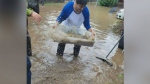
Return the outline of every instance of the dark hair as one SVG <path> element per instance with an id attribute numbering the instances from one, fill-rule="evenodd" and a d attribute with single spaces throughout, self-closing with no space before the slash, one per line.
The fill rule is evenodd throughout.
<path id="1" fill-rule="evenodd" d="M 76 0 L 76 3 L 84 6 L 88 3 L 89 0 Z"/>

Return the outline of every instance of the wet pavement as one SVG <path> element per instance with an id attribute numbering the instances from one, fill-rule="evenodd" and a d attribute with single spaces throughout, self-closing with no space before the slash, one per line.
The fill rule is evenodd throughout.
<path id="1" fill-rule="evenodd" d="M 115 48 L 109 56 L 108 59 L 114 66 L 110 66 L 95 57 L 100 57 L 105 58 L 109 52 L 120 38 L 120 36 L 111 31 L 111 29 L 113 25 L 117 21 L 118 21 L 115 16 L 115 14 L 110 14 L 108 13 L 111 8 L 95 6 L 95 4 L 88 4 L 89 9 L 91 13 L 91 25 L 92 27 L 95 31 L 97 35 L 96 36 L 96 41 L 93 47 L 82 46 L 80 52 L 79 56 L 78 58 L 74 58 L 72 54 L 74 45 L 70 44 L 67 44 L 65 48 L 64 55 L 63 57 L 57 57 L 56 54 L 57 47 L 58 43 L 54 42 L 49 33 L 50 30 L 61 10 L 64 4 L 65 3 L 59 3 L 55 4 L 47 4 L 43 7 L 45 8 L 40 8 L 40 13 L 43 18 L 41 24 L 39 25 L 33 20 L 32 19 L 34 18 L 29 18 L 29 31 L 32 41 L 32 49 L 33 55 L 34 56 L 30 57 L 32 64 L 32 69 L 31 67 L 32 75 L 32 84 L 123 84 L 123 72 L 124 66 L 123 62 L 124 56 L 121 50 L 116 47 Z"/>

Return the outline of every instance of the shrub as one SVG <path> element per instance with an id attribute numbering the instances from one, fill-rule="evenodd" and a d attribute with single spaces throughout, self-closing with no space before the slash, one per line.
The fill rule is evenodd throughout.
<path id="1" fill-rule="evenodd" d="M 98 0 L 99 5 L 108 7 L 116 5 L 118 2 L 118 0 Z"/>

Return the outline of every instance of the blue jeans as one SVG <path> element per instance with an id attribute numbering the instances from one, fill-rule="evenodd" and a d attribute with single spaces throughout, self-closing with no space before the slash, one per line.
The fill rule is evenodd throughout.
<path id="1" fill-rule="evenodd" d="M 31 74 L 32 74 L 30 69 L 31 67 L 31 63 L 29 58 L 28 57 L 27 55 L 27 84 L 31 84 Z"/>

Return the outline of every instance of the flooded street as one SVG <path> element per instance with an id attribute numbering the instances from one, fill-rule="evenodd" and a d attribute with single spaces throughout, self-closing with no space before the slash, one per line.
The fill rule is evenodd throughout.
<path id="1" fill-rule="evenodd" d="M 113 25 L 117 21 L 115 14 L 109 14 L 108 12 L 111 8 L 97 6 L 94 4 L 88 4 L 88 5 L 90 12 L 90 18 L 92 28 L 95 30 L 96 34 L 96 41 L 93 47 L 81 46 L 81 49 L 78 58 L 74 58 L 72 54 L 74 45 L 72 44 L 67 44 L 65 48 L 64 54 L 62 58 L 58 58 L 56 55 L 57 47 L 58 43 L 54 42 L 49 33 L 50 30 L 52 25 L 54 24 L 57 17 L 61 11 L 62 8 L 65 3 L 55 3 L 51 4 L 47 4 L 43 7 L 45 8 L 40 8 L 40 14 L 42 17 L 42 21 L 40 25 L 36 25 L 38 24 L 32 19 L 34 18 L 29 18 L 29 33 L 31 37 L 32 44 L 32 48 L 33 56 L 31 57 L 30 58 L 32 65 L 31 69 L 32 73 L 32 84 L 123 84 L 123 74 L 124 68 L 123 64 L 124 56 L 121 50 L 116 47 L 115 48 L 111 53 L 108 58 L 111 63 L 115 66 L 110 66 L 95 57 L 100 57 L 105 58 L 110 51 L 119 39 L 120 35 L 116 34 L 111 31 L 111 29 Z"/>

